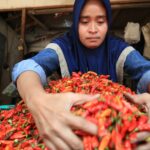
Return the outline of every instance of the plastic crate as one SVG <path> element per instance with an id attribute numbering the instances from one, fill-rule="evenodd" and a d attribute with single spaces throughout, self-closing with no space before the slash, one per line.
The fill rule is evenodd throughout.
<path id="1" fill-rule="evenodd" d="M 15 105 L 0 105 L 0 110 L 8 110 L 15 107 Z"/>

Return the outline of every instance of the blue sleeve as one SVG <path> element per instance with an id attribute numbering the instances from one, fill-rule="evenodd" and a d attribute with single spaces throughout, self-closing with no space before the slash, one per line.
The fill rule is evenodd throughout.
<path id="1" fill-rule="evenodd" d="M 37 73 L 40 77 L 43 84 L 47 83 L 46 82 L 46 77 L 52 73 L 52 72 L 57 70 L 59 67 L 59 62 L 58 57 L 55 51 L 48 48 L 46 49 L 45 49 L 41 51 L 35 56 L 30 59 L 24 60 L 16 64 L 13 69 L 12 74 L 12 78 L 13 82 L 17 82 L 16 81 L 20 74 L 26 71 L 33 71 Z"/>
<path id="2" fill-rule="evenodd" d="M 137 89 L 137 93 L 142 93 L 147 92 L 147 88 L 150 83 L 150 70 L 145 73 L 144 74 L 141 78 L 139 82 L 138 81 Z"/>
<path id="3" fill-rule="evenodd" d="M 35 62 L 35 61 L 31 59 L 26 59 L 28 60 L 24 60 L 16 64 L 13 69 L 12 74 L 12 81 L 15 83 L 17 79 L 23 72 L 28 71 L 33 71 L 37 73 L 40 77 L 41 81 L 43 85 L 46 84 L 46 75 L 44 71 L 40 65 Z"/>
<path id="4" fill-rule="evenodd" d="M 124 68 L 125 72 L 129 74 L 134 81 L 135 79 L 138 83 L 137 88 L 139 89 L 137 89 L 140 93 L 147 92 L 147 87 L 150 82 L 150 61 L 146 60 L 139 52 L 135 50 L 136 51 L 133 51 L 128 55 L 126 60 L 125 63 Z"/>
<path id="5" fill-rule="evenodd" d="M 47 48 L 43 50 L 38 53 L 38 54 L 31 58 L 33 60 L 42 67 L 46 74 L 46 76 L 48 76 L 54 71 L 58 70 L 59 68 L 59 61 L 58 56 L 55 51 L 49 48 Z"/>

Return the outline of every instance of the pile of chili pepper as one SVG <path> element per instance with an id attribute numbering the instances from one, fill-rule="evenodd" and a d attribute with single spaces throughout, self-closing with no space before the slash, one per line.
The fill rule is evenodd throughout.
<path id="1" fill-rule="evenodd" d="M 92 122 L 98 126 L 98 132 L 97 136 L 94 136 L 79 130 L 74 131 L 83 141 L 84 146 L 84 150 L 130 150 L 134 149 L 137 145 L 130 142 L 136 138 L 137 133 L 141 131 L 150 131 L 150 124 L 148 124 L 148 117 L 143 108 L 135 104 L 128 102 L 123 95 L 123 92 L 127 92 L 131 94 L 136 94 L 130 89 L 117 83 L 115 83 L 108 79 L 110 77 L 107 75 L 102 75 L 98 76 L 95 72 L 88 72 L 84 74 L 80 73 L 73 73 L 71 77 L 65 78 L 58 80 L 49 82 L 49 87 L 45 88 L 46 92 L 51 93 L 73 92 L 78 93 L 95 94 L 100 93 L 100 98 L 71 108 L 72 113 L 83 117 Z M 24 102 L 22 101 L 16 105 L 16 107 L 10 110 L 4 110 L 0 112 L 0 149 L 9 150 L 47 150 L 47 149 L 39 135 L 39 134 L 33 119 Z"/>
<path id="2" fill-rule="evenodd" d="M 38 131 L 34 122 L 33 118 L 31 114 L 28 110 L 24 102 L 22 101 L 20 101 L 16 106 L 16 107 L 9 110 L 1 110 L 0 113 L 0 150 L 47 150 L 44 144 L 40 138 L 39 135 Z"/>

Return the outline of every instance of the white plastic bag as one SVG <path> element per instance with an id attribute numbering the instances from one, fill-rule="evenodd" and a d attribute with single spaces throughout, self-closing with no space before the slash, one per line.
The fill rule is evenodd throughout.
<path id="1" fill-rule="evenodd" d="M 138 23 L 128 22 L 125 28 L 125 32 L 124 37 L 125 41 L 130 44 L 135 44 L 139 42 L 140 40 L 141 31 L 140 30 L 140 24 Z"/>
<path id="2" fill-rule="evenodd" d="M 145 41 L 145 45 L 144 49 L 143 54 L 146 58 L 150 59 L 150 22 L 146 24 L 147 25 L 142 26 L 142 31 Z"/>

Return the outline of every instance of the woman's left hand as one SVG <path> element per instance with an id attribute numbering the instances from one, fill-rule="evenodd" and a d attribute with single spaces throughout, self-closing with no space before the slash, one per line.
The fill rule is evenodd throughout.
<path id="1" fill-rule="evenodd" d="M 148 113 L 149 119 L 149 124 L 150 122 L 150 94 L 146 93 L 141 94 L 137 95 L 139 94 L 135 95 L 132 95 L 128 93 L 124 93 L 124 96 L 130 101 L 137 104 L 144 105 L 146 108 L 146 112 Z M 150 132 L 141 132 L 137 134 L 137 138 L 133 141 L 131 142 L 135 143 L 138 143 L 144 141 L 144 143 L 146 139 L 150 138 Z M 146 142 L 147 143 L 138 146 L 135 150 L 150 150 L 150 143 Z"/>

